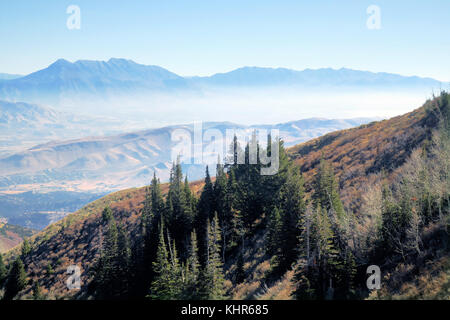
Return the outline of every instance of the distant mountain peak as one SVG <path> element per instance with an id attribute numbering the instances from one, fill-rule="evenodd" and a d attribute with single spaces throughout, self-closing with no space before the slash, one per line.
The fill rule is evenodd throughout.
<path id="1" fill-rule="evenodd" d="M 57 60 L 48 67 L 57 67 L 62 66 L 69 65 L 73 64 L 71 62 L 65 59 L 61 59 L 63 58 Z"/>

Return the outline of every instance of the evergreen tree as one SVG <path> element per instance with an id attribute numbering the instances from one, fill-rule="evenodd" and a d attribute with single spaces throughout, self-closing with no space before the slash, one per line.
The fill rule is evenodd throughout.
<path id="1" fill-rule="evenodd" d="M 343 218 L 345 213 L 343 205 L 340 198 L 339 191 L 339 187 L 336 179 L 334 175 L 334 171 L 332 165 L 322 158 L 319 165 L 319 166 L 314 185 L 315 190 L 314 194 L 315 204 L 323 207 L 327 211 L 333 212 L 339 219 Z"/>
<path id="2" fill-rule="evenodd" d="M 232 241 L 232 227 L 233 219 L 232 204 L 232 200 L 227 197 L 232 196 L 227 189 L 228 185 L 227 177 L 224 171 L 224 166 L 218 162 L 216 172 L 216 180 L 214 185 L 215 199 L 215 206 L 222 232 L 222 260 L 225 264 L 227 250 L 231 247 Z"/>
<path id="3" fill-rule="evenodd" d="M 2 254 L 0 254 L 0 288 L 2 288 L 5 282 L 7 275 L 8 272 L 3 260 Z"/>
<path id="4" fill-rule="evenodd" d="M 153 279 L 155 274 L 153 270 L 153 263 L 156 259 L 158 245 L 154 245 L 159 242 L 159 228 L 161 221 L 164 221 L 165 203 L 161 191 L 159 181 L 154 172 L 150 187 L 146 188 L 146 193 L 142 215 L 141 226 L 142 234 L 142 243 L 138 242 L 132 252 L 133 257 L 131 265 L 133 272 L 132 279 L 133 285 L 130 289 L 133 297 L 142 298 L 148 294 L 148 289 Z"/>
<path id="5" fill-rule="evenodd" d="M 166 246 L 164 236 L 163 227 L 161 224 L 160 230 L 160 234 L 157 255 L 156 261 L 153 264 L 153 269 L 155 273 L 155 277 L 151 285 L 149 297 L 155 300 L 175 300 L 180 298 L 182 292 L 181 269 L 176 256 L 175 245 L 170 249 L 171 253 L 170 255 Z"/>
<path id="6" fill-rule="evenodd" d="M 297 167 L 291 167 L 288 171 L 288 175 L 287 180 L 281 191 L 282 207 L 283 207 L 282 224 L 280 232 L 280 241 L 278 262 L 280 270 L 283 271 L 290 267 L 293 262 L 297 260 L 298 254 L 299 240 L 301 231 L 298 225 L 302 223 L 306 209 L 306 206 L 304 200 L 304 184 L 302 176 Z"/>
<path id="7" fill-rule="evenodd" d="M 208 166 L 206 168 L 205 184 L 198 203 L 198 208 L 197 215 L 195 221 L 195 229 L 197 230 L 199 252 L 199 259 L 202 266 L 205 266 L 207 251 L 206 242 L 207 236 L 207 230 L 208 222 L 213 217 L 214 211 L 214 201 L 215 203 L 214 190 L 213 185 L 210 176 Z"/>
<path id="8" fill-rule="evenodd" d="M 107 224 L 114 218 L 113 213 L 111 209 L 112 208 L 107 207 L 103 209 L 102 216 L 102 222 L 103 224 Z"/>
<path id="9" fill-rule="evenodd" d="M 171 176 L 170 180 L 166 206 L 167 218 L 167 226 L 169 231 L 174 237 L 177 247 L 179 248 L 182 255 L 181 257 L 183 261 L 187 258 L 186 255 L 189 245 L 189 238 L 194 218 L 189 198 L 187 198 L 186 189 L 186 185 L 183 181 L 183 176 L 180 162 L 178 160 L 171 170 Z"/>
<path id="10" fill-rule="evenodd" d="M 112 217 L 108 224 L 107 229 L 101 248 L 100 256 L 93 269 L 94 275 L 94 280 L 92 284 L 95 294 L 98 299 L 121 299 L 127 297 L 129 292 L 130 270 L 130 250 L 128 237 L 125 230 L 122 226 L 117 227 L 116 220 Z"/>
<path id="11" fill-rule="evenodd" d="M 240 284 L 238 283 L 242 283 L 245 279 L 244 261 L 244 256 L 241 250 L 238 254 L 237 260 L 236 262 L 236 266 L 235 283 Z"/>
<path id="12" fill-rule="evenodd" d="M 225 296 L 224 279 L 222 263 L 220 256 L 221 256 L 220 244 L 221 240 L 221 233 L 217 216 L 216 214 L 211 224 L 207 223 L 207 245 L 206 264 L 204 268 L 202 282 L 202 288 L 201 295 L 203 299 L 210 300 L 217 300 L 224 299 Z"/>
<path id="13" fill-rule="evenodd" d="M 131 280 L 130 272 L 131 270 L 131 252 L 129 240 L 127 232 L 123 226 L 119 226 L 118 230 L 117 251 L 117 256 L 115 257 L 117 270 L 117 288 L 118 296 L 123 297 L 129 292 L 129 283 Z"/>
<path id="14" fill-rule="evenodd" d="M 32 249 L 30 244 L 28 240 L 26 239 L 25 238 L 22 244 L 21 251 L 21 259 L 23 260 L 30 254 Z"/>
<path id="15" fill-rule="evenodd" d="M 200 265 L 198 257 L 198 249 L 197 238 L 195 230 L 191 233 L 191 244 L 189 250 L 189 256 L 186 262 L 185 275 L 185 282 L 184 289 L 183 298 L 189 300 L 199 300 L 199 292 L 200 270 Z"/>
<path id="16" fill-rule="evenodd" d="M 23 263 L 20 257 L 13 262 L 6 281 L 5 287 L 5 291 L 3 299 L 6 300 L 13 300 L 16 295 L 26 287 L 27 281 L 27 277 Z"/>
<path id="17" fill-rule="evenodd" d="M 42 290 L 40 286 L 38 281 L 34 281 L 32 291 L 33 289 L 33 300 L 44 300 L 45 297 L 44 296 L 42 293 Z"/>
<path id="18" fill-rule="evenodd" d="M 275 208 L 269 216 L 268 221 L 267 228 L 266 245 L 265 243 L 266 249 L 266 253 L 272 256 L 278 254 L 281 247 L 281 242 L 282 222 L 280 213 L 280 209 Z"/>

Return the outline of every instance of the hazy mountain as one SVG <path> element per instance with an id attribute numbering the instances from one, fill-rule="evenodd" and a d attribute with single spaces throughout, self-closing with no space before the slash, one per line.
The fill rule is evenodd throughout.
<path id="1" fill-rule="evenodd" d="M 64 59 L 60 59 L 44 69 L 16 79 L 0 81 L 0 98 L 5 100 L 58 104 L 63 104 L 74 99 L 93 97 L 100 100 L 131 94 L 147 94 L 158 92 L 176 91 L 189 89 L 194 92 L 206 91 L 208 87 L 237 87 L 241 89 L 247 87 L 281 86 L 288 87 L 294 86 L 307 87 L 359 87 L 376 88 L 381 87 L 390 88 L 394 87 L 407 88 L 423 87 L 428 89 L 441 87 L 441 82 L 430 78 L 408 77 L 386 73 L 376 73 L 346 69 L 307 69 L 300 71 L 282 68 L 270 68 L 244 67 L 230 72 L 217 74 L 207 77 L 194 77 L 184 78 L 158 66 L 147 66 L 123 59 L 111 59 L 107 61 L 96 61 L 82 60 L 72 63 Z M 131 99 L 128 103 L 133 104 Z"/>
<path id="2" fill-rule="evenodd" d="M 88 193 L 64 191 L 43 193 L 34 192 L 30 192 L 5 194 L 0 193 L 0 226 L 2 221 L 6 221 L 10 224 L 17 225 L 34 229 L 43 229 L 48 225 L 63 218 L 70 213 L 79 209 L 85 204 L 95 200 L 105 194 Z"/>
<path id="3" fill-rule="evenodd" d="M 22 75 L 13 74 L 1 73 L 0 74 L 0 80 L 9 80 L 16 79 L 22 77 Z"/>
<path id="4" fill-rule="evenodd" d="M 58 102 L 63 98 L 78 95 L 94 95 L 99 97 L 115 93 L 135 92 L 141 90 L 160 90 L 178 88 L 185 86 L 185 79 L 158 66 L 147 66 L 136 63 L 130 60 L 120 59 L 111 59 L 107 61 L 96 61 L 80 60 L 72 63 L 62 58 L 46 68 L 18 79 L 0 82 L 0 96 L 9 100 L 16 100 L 51 102 Z"/>
<path id="5" fill-rule="evenodd" d="M 0 192 L 37 190 L 44 192 L 60 190 L 102 192 L 129 187 L 145 185 L 150 179 L 155 171 L 163 181 L 169 178 L 169 169 L 173 160 L 172 152 L 179 146 L 177 142 L 172 141 L 172 133 L 176 130 L 181 130 L 191 136 L 194 130 L 193 125 L 180 125 L 110 136 L 92 137 L 74 140 L 49 142 L 12 155 L 0 158 Z M 238 129 L 249 137 L 254 130 L 271 129 L 278 129 L 281 137 L 286 141 L 286 145 L 291 145 L 314 138 L 334 130 L 343 129 L 370 122 L 367 118 L 343 120 L 309 119 L 275 125 L 246 126 L 225 122 L 203 123 L 203 130 L 210 129 L 220 132 L 225 140 L 227 129 Z M 207 150 L 212 146 L 212 142 L 206 140 L 201 142 L 204 151 L 202 164 L 185 164 L 184 169 L 191 180 L 203 177 L 205 167 L 203 163 L 217 160 L 217 155 L 212 159 L 205 159 L 208 154 Z M 223 147 L 222 157 L 226 150 L 228 141 L 219 141 Z M 201 155 L 194 155 L 195 159 L 200 159 Z"/>
<path id="6" fill-rule="evenodd" d="M 291 86 L 295 85 L 304 86 L 366 86 L 370 87 L 385 86 L 410 87 L 420 86 L 431 87 L 435 87 L 440 85 L 439 81 L 429 78 L 422 78 L 414 76 L 410 77 L 387 73 L 376 73 L 365 71 L 361 71 L 344 68 L 338 70 L 329 68 L 315 69 L 306 69 L 302 71 L 298 71 L 284 68 L 275 68 L 243 67 L 227 73 L 222 73 L 207 77 L 200 77 L 194 78 L 194 80 L 205 85 L 226 86 L 273 86 L 286 85 Z"/>
<path id="7" fill-rule="evenodd" d="M 75 115 L 70 113 L 57 111 L 51 108 L 39 105 L 20 102 L 16 103 L 4 101 L 0 101 L 0 157 L 52 140 L 71 139 L 83 136 L 109 134 L 116 134 L 127 129 L 133 128 L 134 124 L 129 121 L 115 119 L 111 117 L 99 117 Z"/>

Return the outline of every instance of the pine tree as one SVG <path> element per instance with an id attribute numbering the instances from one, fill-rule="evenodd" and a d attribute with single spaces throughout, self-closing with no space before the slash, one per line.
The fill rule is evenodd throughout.
<path id="1" fill-rule="evenodd" d="M 129 240 L 127 232 L 123 226 L 119 226 L 118 230 L 117 251 L 117 256 L 115 257 L 116 263 L 116 268 L 118 269 L 117 276 L 117 286 L 116 290 L 118 297 L 125 297 L 129 292 L 129 283 L 131 279 L 130 273 L 131 269 L 131 252 Z"/>
<path id="2" fill-rule="evenodd" d="M 195 221 L 195 229 L 197 230 L 199 252 L 199 259 L 202 266 L 205 266 L 207 250 L 206 244 L 207 234 L 207 228 L 208 222 L 213 217 L 214 211 L 214 202 L 215 202 L 213 185 L 210 176 L 208 166 L 206 167 L 205 184 L 198 203 L 198 208 L 197 215 Z"/>
<path id="3" fill-rule="evenodd" d="M 34 281 L 32 291 L 33 289 L 33 300 L 44 300 L 45 297 L 44 296 L 42 293 L 42 290 L 40 286 L 38 281 Z"/>
<path id="4" fill-rule="evenodd" d="M 345 213 L 343 205 L 340 198 L 339 191 L 339 186 L 336 179 L 334 175 L 334 171 L 332 165 L 322 158 L 319 165 L 318 173 L 315 180 L 314 186 L 315 190 L 314 194 L 315 204 L 323 207 L 326 211 L 330 211 L 335 213 L 339 220 L 343 218 Z"/>
<path id="5" fill-rule="evenodd" d="M 107 224 L 114 218 L 113 213 L 111 209 L 112 208 L 107 207 L 103 209 L 102 216 L 102 222 L 103 224 Z"/>
<path id="6" fill-rule="evenodd" d="M 215 206 L 222 232 L 222 260 L 225 264 L 227 250 L 231 247 L 232 235 L 232 228 L 233 218 L 232 205 L 229 198 L 228 199 L 229 193 L 227 189 L 228 185 L 227 177 L 224 171 L 224 166 L 220 164 L 220 160 L 217 165 L 216 172 L 216 180 L 214 185 L 215 199 Z"/>
<path id="7" fill-rule="evenodd" d="M 237 284 L 242 283 L 245 279 L 246 276 L 244 268 L 244 256 L 241 250 L 238 254 L 236 265 L 235 283 Z"/>
<path id="8" fill-rule="evenodd" d="M 181 270 L 176 254 L 175 245 L 170 249 L 171 255 L 167 249 L 164 238 L 163 225 L 160 226 L 160 234 L 157 255 L 156 261 L 153 264 L 153 269 L 155 273 L 155 277 L 151 285 L 149 297 L 155 300 L 175 300 L 181 298 L 182 288 Z"/>
<path id="9" fill-rule="evenodd" d="M 183 177 L 181 165 L 178 158 L 177 162 L 173 167 L 171 171 L 171 176 L 170 180 L 166 206 L 167 218 L 167 225 L 169 232 L 173 235 L 177 247 L 180 248 L 181 256 L 183 262 L 186 258 L 186 254 L 189 246 L 189 237 L 192 230 L 193 218 L 193 214 L 191 205 L 186 193 L 186 185 L 183 181 Z"/>
<path id="10" fill-rule="evenodd" d="M 20 257 L 13 262 L 6 281 L 5 287 L 5 291 L 3 299 L 6 300 L 13 300 L 16 295 L 26 287 L 27 281 L 27 277 L 23 263 Z"/>
<path id="11" fill-rule="evenodd" d="M 299 239 L 301 231 L 298 225 L 302 223 L 306 209 L 304 198 L 304 182 L 298 168 L 292 167 L 288 171 L 288 175 L 287 180 L 281 191 L 282 207 L 282 224 L 280 232 L 280 239 L 279 256 L 278 258 L 280 271 L 283 271 L 290 267 L 293 262 L 297 260 L 298 256 Z"/>
<path id="12" fill-rule="evenodd" d="M 6 267 L 3 261 L 3 258 L 1 253 L 0 255 L 0 288 L 2 288 L 5 282 L 7 275 L 8 272 Z"/>
<path id="13" fill-rule="evenodd" d="M 21 259 L 23 260 L 30 254 L 32 249 L 30 244 L 28 240 L 26 239 L 25 238 L 22 244 L 21 251 Z"/>
<path id="14" fill-rule="evenodd" d="M 280 209 L 275 208 L 269 216 L 268 221 L 267 227 L 266 246 L 265 244 L 266 249 L 266 253 L 271 256 L 278 254 L 281 247 L 281 242 L 282 222 L 280 213 Z"/>
<path id="15" fill-rule="evenodd" d="M 185 282 L 184 289 L 183 298 L 187 300 L 199 300 L 199 292 L 200 270 L 200 265 L 198 257 L 198 249 L 197 238 L 195 230 L 191 233 L 191 244 L 189 250 L 189 256 L 186 262 L 185 275 Z"/>
<path id="16" fill-rule="evenodd" d="M 113 217 L 109 222 L 107 231 L 102 244 L 100 256 L 93 269 L 95 275 L 92 286 L 94 287 L 96 297 L 100 299 L 118 299 L 125 298 L 129 292 L 130 270 L 130 250 L 128 236 L 125 230 L 122 226 L 117 227 L 116 221 Z"/>
<path id="17" fill-rule="evenodd" d="M 204 268 L 202 282 L 202 290 L 201 294 L 203 299 L 210 300 L 219 300 L 225 298 L 225 293 L 223 269 L 220 256 L 221 250 L 220 251 L 221 233 L 217 216 L 216 214 L 211 224 L 207 223 L 207 245 L 206 264 Z"/>
<path id="18" fill-rule="evenodd" d="M 229 172 L 229 176 L 227 180 L 227 185 L 225 199 L 225 207 L 224 209 L 227 213 L 230 224 L 230 231 L 227 238 L 229 239 L 228 243 L 230 248 L 238 245 L 238 243 L 242 241 L 242 237 L 244 233 L 241 212 L 239 208 L 239 195 L 238 184 L 235 177 L 234 169 L 230 167 Z"/>
<path id="19" fill-rule="evenodd" d="M 136 298 L 140 298 L 145 297 L 148 293 L 148 289 L 155 275 L 153 268 L 153 263 L 156 259 L 157 249 L 158 248 L 155 244 L 159 242 L 159 228 L 161 221 L 166 220 L 164 215 L 165 205 L 162 195 L 159 181 L 154 173 L 150 186 L 146 190 L 146 194 L 143 207 L 141 224 L 142 236 L 142 243 L 138 243 L 134 248 L 132 252 L 133 257 L 131 267 L 133 271 L 132 280 L 131 295 Z"/>

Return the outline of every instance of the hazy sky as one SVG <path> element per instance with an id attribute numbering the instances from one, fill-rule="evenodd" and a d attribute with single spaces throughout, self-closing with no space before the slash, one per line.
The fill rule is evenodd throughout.
<path id="1" fill-rule="evenodd" d="M 64 58 L 73 61 L 80 59 L 107 60 L 112 57 L 132 59 L 139 63 L 159 65 L 181 75 L 205 75 L 221 72 L 248 65 L 253 66 L 286 67 L 296 69 L 327 67 L 339 68 L 344 67 L 374 71 L 383 71 L 410 75 L 429 76 L 444 81 L 450 81 L 450 0 L 413 1 L 395 0 L 370 0 L 301 1 L 227 0 L 142 1 L 78 0 L 65 1 L 45 0 L 1 0 L 0 5 L 0 72 L 26 74 L 43 68 L 59 58 Z M 81 10 L 81 30 L 70 30 L 65 26 L 69 15 L 65 12 L 69 5 L 78 5 Z M 366 11 L 371 4 L 378 5 L 381 10 L 381 30 L 369 30 L 365 24 L 369 16 Z"/>

